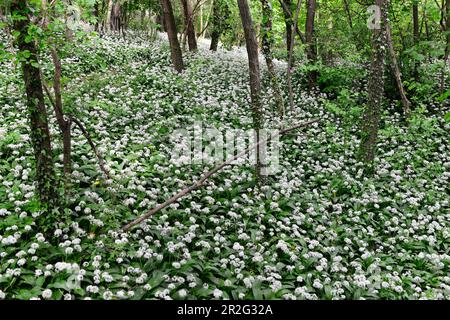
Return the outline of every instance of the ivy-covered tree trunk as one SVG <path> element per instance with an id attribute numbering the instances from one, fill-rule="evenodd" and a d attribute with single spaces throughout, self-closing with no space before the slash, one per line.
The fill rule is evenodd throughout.
<path id="1" fill-rule="evenodd" d="M 273 61 L 272 47 L 274 42 L 272 26 L 272 19 L 273 21 L 272 12 L 272 7 L 269 0 L 260 0 L 262 7 L 262 23 L 261 27 L 262 35 L 262 51 L 264 56 L 274 92 L 274 95 L 276 102 L 280 118 L 284 118 L 284 103 L 281 91 L 279 85 L 274 66 Z"/>
<path id="2" fill-rule="evenodd" d="M 212 25 L 210 51 L 217 51 L 218 46 L 220 38 L 224 31 L 230 26 L 228 21 L 230 13 L 230 10 L 227 3 L 223 0 L 214 0 L 213 3 L 212 14 L 210 22 Z"/>
<path id="3" fill-rule="evenodd" d="M 213 51 L 217 51 L 218 45 L 220 38 L 221 33 L 220 28 L 220 19 L 221 19 L 220 15 L 219 4 L 218 2 L 222 0 L 214 0 L 213 3 L 212 25 L 211 39 L 210 50 Z"/>
<path id="4" fill-rule="evenodd" d="M 249 6 L 247 0 L 237 0 L 245 37 L 249 64 L 250 84 L 251 101 L 252 107 L 253 126 L 256 136 L 256 142 L 260 141 L 260 137 L 262 125 L 262 119 L 260 99 L 261 89 L 260 69 L 258 57 L 258 44 Z M 262 161 L 263 155 L 263 149 L 258 144 L 256 147 L 256 159 L 255 172 L 257 181 L 260 182 L 265 178 L 261 176 L 263 165 Z"/>
<path id="5" fill-rule="evenodd" d="M 381 10 L 381 16 L 379 21 L 379 27 L 372 28 L 371 41 L 372 50 L 371 55 L 371 64 L 369 72 L 368 87 L 368 102 L 363 117 L 361 140 L 359 154 L 361 159 L 365 164 L 366 173 L 373 174 L 373 163 L 375 156 L 378 131 L 384 92 L 384 73 L 385 69 L 386 43 L 385 21 L 386 11 L 386 0 L 376 0 L 375 3 Z"/>
<path id="6" fill-rule="evenodd" d="M 185 21 L 185 25 L 188 42 L 189 50 L 192 51 L 196 51 L 197 49 L 197 45 L 195 29 L 194 24 L 194 18 L 191 5 L 190 0 L 181 0 L 181 1 L 183 8 L 184 15 Z"/>
<path id="7" fill-rule="evenodd" d="M 167 33 L 169 41 L 171 52 L 171 57 L 173 65 L 176 71 L 180 72 L 183 70 L 184 66 L 182 57 L 182 53 L 179 41 L 177 35 L 177 31 L 172 6 L 169 0 L 161 0 L 161 5 L 163 10 L 164 16 L 165 26 Z"/>
<path id="8" fill-rule="evenodd" d="M 30 10 L 27 6 L 27 0 L 12 0 L 11 5 L 11 11 L 16 17 L 13 22 L 13 30 L 18 33 L 15 43 L 18 49 L 18 54 L 23 59 L 21 64 L 26 93 L 27 107 L 28 115 L 30 126 L 30 135 L 36 163 L 36 169 L 37 191 L 40 197 L 40 201 L 47 210 L 51 210 L 56 203 L 57 198 L 55 173 L 52 154 L 51 141 L 45 104 L 42 83 L 38 61 L 38 52 L 35 41 L 28 39 L 31 23 L 29 16 Z"/>

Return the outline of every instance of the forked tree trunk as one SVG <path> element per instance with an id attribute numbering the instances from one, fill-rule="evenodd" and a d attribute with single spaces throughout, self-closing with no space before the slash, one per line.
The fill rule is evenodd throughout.
<path id="1" fill-rule="evenodd" d="M 185 25 L 188 42 L 190 52 L 191 51 L 196 51 L 197 49 L 197 45 L 195 29 L 194 24 L 194 18 L 191 5 L 190 0 L 181 0 L 181 1 L 183 8 L 184 15 L 185 21 Z"/>
<path id="2" fill-rule="evenodd" d="M 173 65 L 176 71 L 180 72 L 183 70 L 184 66 L 182 57 L 182 53 L 179 41 L 177 35 L 177 31 L 173 12 L 172 7 L 170 0 L 161 0 L 161 5 L 163 10 L 164 16 L 165 26 L 167 33 L 169 41 L 171 52 L 171 57 Z"/>
<path id="3" fill-rule="evenodd" d="M 272 46 L 274 41 L 272 32 L 272 8 L 268 0 L 260 0 L 262 5 L 262 24 L 261 28 L 262 32 L 262 51 L 264 55 L 269 75 L 271 81 L 278 110 L 280 118 L 283 119 L 284 117 L 284 103 L 282 95 L 277 78 L 273 61 Z"/>
<path id="4" fill-rule="evenodd" d="M 375 3 L 381 10 L 380 28 L 375 28 L 372 30 L 371 41 L 372 52 L 371 53 L 371 64 L 369 73 L 368 88 L 368 102 L 363 116 L 361 140 L 359 152 L 360 159 L 365 163 L 365 172 L 369 174 L 373 173 L 373 162 L 375 157 L 377 137 L 378 133 L 381 110 L 384 92 L 384 75 L 386 50 L 385 46 L 386 38 L 384 23 L 386 14 L 386 0 L 375 0 Z"/>
<path id="5" fill-rule="evenodd" d="M 262 125 L 262 118 L 260 100 L 261 89 L 260 70 L 258 56 L 258 44 L 255 31 L 254 29 L 249 6 L 247 0 L 237 0 L 246 42 L 246 46 L 249 64 L 250 85 L 252 108 L 253 125 L 256 135 L 256 143 L 260 140 L 261 129 Z M 256 163 L 255 167 L 256 179 L 259 183 L 264 180 L 264 176 L 261 175 L 263 167 L 262 159 L 264 159 L 263 150 L 258 144 L 256 147 Z"/>
<path id="6" fill-rule="evenodd" d="M 28 115 L 30 126 L 30 136 L 35 158 L 36 164 L 37 191 L 40 197 L 41 202 L 49 211 L 56 203 L 57 199 L 55 171 L 52 156 L 51 139 L 50 135 L 42 85 L 39 66 L 33 65 L 38 63 L 38 52 L 35 42 L 27 40 L 27 36 L 31 23 L 29 16 L 29 11 L 25 0 L 12 0 L 11 5 L 11 12 L 17 12 L 21 17 L 21 19 L 15 19 L 13 23 L 13 29 L 19 33 L 15 43 L 20 53 L 29 52 L 29 57 L 21 63 L 26 93 Z"/>

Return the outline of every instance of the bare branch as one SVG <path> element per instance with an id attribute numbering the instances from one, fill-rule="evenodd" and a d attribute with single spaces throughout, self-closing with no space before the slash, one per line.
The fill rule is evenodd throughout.
<path id="1" fill-rule="evenodd" d="M 201 179 L 197 181 L 192 185 L 184 189 L 175 195 L 168 199 L 163 203 L 157 206 L 145 214 L 129 223 L 122 228 L 122 230 L 126 231 L 151 217 L 151 216 L 175 202 L 189 193 L 203 186 L 208 179 L 213 175 L 224 168 L 243 156 L 250 153 L 263 143 L 266 143 L 279 136 L 285 135 L 293 131 L 320 121 L 319 119 L 315 119 L 280 131 L 266 139 L 258 141 L 258 142 L 242 152 L 230 159 L 222 163 L 214 168 L 210 171 L 205 174 Z"/>
<path id="2" fill-rule="evenodd" d="M 71 119 L 80 129 L 87 140 L 98 160 L 100 168 L 107 178 L 110 179 L 110 175 L 108 171 L 105 167 L 104 159 L 102 157 L 98 151 L 95 144 L 92 139 L 89 133 L 83 125 L 78 119 L 71 117 Z"/>

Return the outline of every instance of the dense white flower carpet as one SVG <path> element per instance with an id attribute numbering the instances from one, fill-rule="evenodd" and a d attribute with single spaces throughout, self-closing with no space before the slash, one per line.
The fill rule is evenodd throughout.
<path id="1" fill-rule="evenodd" d="M 33 222 L 40 214 L 34 193 L 32 151 L 29 140 L 23 89 L 19 72 L 11 62 L 2 63 L 0 71 L 0 298 L 41 299 L 399 299 L 450 299 L 450 216 L 448 191 L 450 159 L 447 124 L 437 106 L 427 106 L 427 110 L 416 110 L 408 127 L 392 105 L 383 113 L 374 178 L 365 178 L 356 157 L 359 140 L 359 122 L 338 112 L 336 104 L 323 93 L 310 93 L 301 87 L 302 75 L 294 72 L 295 110 L 288 110 L 285 126 L 320 117 L 321 122 L 281 139 L 280 173 L 269 177 L 266 187 L 255 187 L 251 166 L 230 166 L 212 178 L 204 188 L 197 190 L 127 233 L 120 232 L 120 227 L 192 183 L 211 165 L 178 165 L 169 160 L 174 145 L 169 138 L 172 131 L 199 123 L 224 130 L 251 127 L 246 49 L 221 50 L 215 54 L 203 48 L 196 54 L 185 54 L 186 70 L 180 75 L 173 73 L 165 40 L 150 41 L 138 38 L 116 38 L 83 40 L 63 56 L 64 108 L 85 124 L 110 170 L 111 179 L 105 179 L 88 144 L 78 129 L 74 129 L 73 184 L 67 195 L 65 212 L 71 221 L 63 221 L 53 232 L 60 246 L 52 246 Z M 272 92 L 264 88 L 262 103 L 265 110 L 265 127 L 280 127 Z M 55 154 L 62 154 L 56 120 L 52 113 L 51 120 Z M 285 63 L 276 62 L 281 83 L 284 87 Z M 43 57 L 46 77 L 51 78 L 51 64 Z M 356 80 L 355 88 L 365 87 L 364 81 Z M 263 81 L 268 80 L 262 59 Z M 57 162 L 61 174 L 62 162 L 60 157 Z"/>

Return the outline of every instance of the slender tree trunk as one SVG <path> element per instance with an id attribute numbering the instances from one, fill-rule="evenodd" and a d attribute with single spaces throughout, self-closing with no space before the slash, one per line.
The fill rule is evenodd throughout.
<path id="1" fill-rule="evenodd" d="M 386 50 L 385 46 L 386 38 L 384 23 L 386 14 L 386 0 L 375 0 L 375 3 L 381 10 L 380 28 L 375 28 L 372 30 L 371 41 L 372 50 L 368 84 L 368 99 L 367 106 L 364 112 L 362 127 L 362 134 L 359 155 L 361 159 L 366 165 L 365 171 L 370 174 L 374 172 L 373 163 L 376 151 L 376 146 L 379 124 L 384 92 L 384 75 Z"/>
<path id="2" fill-rule="evenodd" d="M 190 0 L 181 0 L 182 5 L 185 19 L 185 25 L 189 48 L 190 51 L 196 51 L 197 49 L 197 45 L 195 29 L 194 24 L 194 18 L 191 5 Z"/>
<path id="3" fill-rule="evenodd" d="M 289 96 L 290 109 L 293 110 L 294 108 L 294 97 L 292 85 L 292 76 L 291 78 L 293 59 L 293 52 L 295 41 L 295 37 L 292 33 L 292 37 L 290 42 L 291 46 L 289 49 L 288 58 L 287 80 L 288 84 Z M 298 0 L 294 17 L 294 28 L 298 27 L 297 26 L 302 0 Z"/>
<path id="4" fill-rule="evenodd" d="M 96 3 L 94 5 L 94 15 L 96 19 L 95 24 L 95 29 L 93 29 L 97 32 L 99 32 L 100 13 L 100 1 L 96 1 Z"/>
<path id="5" fill-rule="evenodd" d="M 292 23 L 291 8 L 292 0 L 279 0 L 282 5 L 283 12 L 284 16 L 285 26 L 286 48 L 287 54 L 289 54 L 289 50 L 291 46 L 292 32 Z"/>
<path id="6" fill-rule="evenodd" d="M 20 53 L 29 52 L 29 57 L 21 63 L 26 93 L 28 114 L 30 126 L 30 135 L 35 157 L 36 167 L 37 191 L 40 197 L 41 203 L 49 210 L 53 208 L 57 201 L 56 182 L 54 166 L 52 155 L 51 140 L 48 123 L 47 112 L 46 111 L 39 66 L 33 65 L 38 62 L 38 52 L 35 42 L 27 40 L 28 31 L 31 26 L 31 22 L 29 18 L 29 11 L 25 0 L 12 0 L 11 5 L 11 12 L 17 12 L 23 19 L 15 19 L 13 23 L 13 29 L 19 33 L 15 43 Z"/>
<path id="7" fill-rule="evenodd" d="M 203 30 L 203 6 L 201 3 L 199 9 L 200 25 L 200 32 L 204 31 Z"/>
<path id="8" fill-rule="evenodd" d="M 386 21 L 384 21 L 386 32 L 386 39 L 389 49 L 391 60 L 391 66 L 401 98 L 403 108 L 403 112 L 406 118 L 410 113 L 410 106 L 411 104 L 406 95 L 402 81 L 401 76 L 400 67 L 399 67 L 394 47 L 392 37 L 391 28 L 389 23 L 387 19 L 387 13 L 385 16 Z"/>
<path id="9" fill-rule="evenodd" d="M 285 111 L 284 108 L 284 103 L 281 91 L 280 89 L 273 62 L 272 47 L 274 41 L 272 33 L 272 19 L 273 21 L 272 12 L 272 8 L 268 0 L 260 0 L 262 5 L 262 24 L 261 28 L 262 32 L 262 51 L 264 55 L 269 75 L 274 91 L 274 95 L 276 102 L 280 118 L 283 119 Z"/>
<path id="10" fill-rule="evenodd" d="M 220 5 L 222 5 L 218 2 L 223 0 L 213 0 L 213 5 L 212 3 L 213 8 L 212 19 L 212 26 L 211 39 L 210 50 L 213 51 L 217 51 L 218 46 L 220 38 L 222 31 L 221 24 L 220 20 L 222 19 L 221 14 Z"/>
<path id="11" fill-rule="evenodd" d="M 171 50 L 171 56 L 173 65 L 176 71 L 181 72 L 184 67 L 182 56 L 182 52 L 180 46 L 180 44 L 178 40 L 176 27 L 175 20 L 170 0 L 161 0 L 161 3 L 164 15 L 165 24 Z"/>
<path id="12" fill-rule="evenodd" d="M 315 41 L 315 35 L 314 28 L 316 9 L 317 5 L 316 0 L 307 0 L 307 6 L 306 29 L 305 33 L 306 33 L 307 56 L 309 63 L 314 64 L 317 62 L 317 47 Z M 317 76 L 318 76 L 316 71 L 310 71 L 309 74 L 309 84 L 310 88 L 316 86 L 317 82 Z"/>
<path id="13" fill-rule="evenodd" d="M 61 132 L 63 139 L 63 158 L 64 172 L 67 183 L 70 179 L 71 169 L 71 121 L 64 119 L 64 115 L 62 103 L 61 84 L 61 75 L 62 71 L 61 64 L 58 54 L 55 48 L 50 48 L 51 55 L 55 70 L 54 73 L 53 86 L 55 97 L 55 104 L 54 108 L 59 128 Z"/>
<path id="14" fill-rule="evenodd" d="M 261 86 L 260 73 L 260 69 L 258 57 L 258 44 L 255 31 L 254 29 L 249 6 L 247 0 L 237 0 L 245 37 L 249 64 L 250 84 L 252 107 L 253 126 L 256 134 L 256 142 L 260 141 L 260 131 L 262 127 L 262 118 L 260 100 Z M 256 163 L 255 168 L 256 178 L 258 182 L 263 182 L 264 178 L 261 174 L 264 169 L 263 164 L 261 160 L 264 159 L 263 150 L 258 144 L 256 150 Z"/>
<path id="15" fill-rule="evenodd" d="M 440 88 L 440 92 L 441 96 L 445 91 L 445 87 L 446 71 L 449 58 L 450 48 L 450 0 L 446 0 L 445 9 L 445 22 L 446 20 L 445 28 L 446 34 L 447 32 L 446 39 L 446 45 L 444 59 L 444 66 L 441 75 Z"/>
<path id="16" fill-rule="evenodd" d="M 105 32 L 108 33 L 111 31 L 111 16 L 112 12 L 113 0 L 107 0 L 106 10 L 106 16 L 104 28 Z"/>
<path id="17" fill-rule="evenodd" d="M 290 19 L 291 19 L 292 21 L 293 17 L 292 13 L 283 0 L 279 0 L 279 2 L 282 8 L 285 19 L 289 18 Z M 303 34 L 298 27 L 294 28 L 295 33 L 298 35 L 302 43 L 305 44 L 306 42 L 304 34 Z M 286 49 L 289 50 L 289 49 L 290 48 Z"/>
<path id="18" fill-rule="evenodd" d="M 413 32 L 414 46 L 418 47 L 419 41 L 419 27 L 420 29 L 419 22 L 419 16 L 418 3 L 419 2 L 415 1 L 412 6 L 413 16 Z M 413 75 L 416 82 L 418 81 L 418 71 L 419 63 L 415 60 L 414 65 Z"/>

